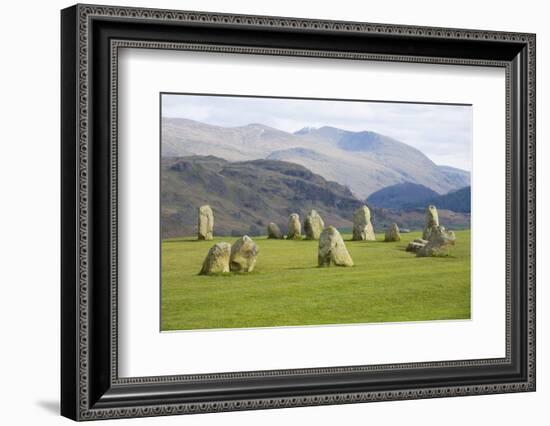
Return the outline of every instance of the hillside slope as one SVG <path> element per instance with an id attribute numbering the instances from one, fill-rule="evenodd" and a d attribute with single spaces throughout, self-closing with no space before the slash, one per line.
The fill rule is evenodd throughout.
<path id="1" fill-rule="evenodd" d="M 209 204 L 214 209 L 216 235 L 265 234 L 266 225 L 272 221 L 278 224 L 282 230 L 286 230 L 288 216 L 295 212 L 300 214 L 302 220 L 310 209 L 315 208 L 322 216 L 326 224 L 342 227 L 350 227 L 353 211 L 362 204 L 344 187 L 334 182 L 330 182 L 299 165 L 274 160 L 257 160 L 241 162 L 229 162 L 212 156 L 206 157 L 194 156 L 182 158 L 163 158 L 161 164 L 161 226 L 163 238 L 185 236 L 190 236 L 196 234 L 197 207 L 203 204 Z"/>
<path id="2" fill-rule="evenodd" d="M 439 168 L 454 185 L 458 188 L 462 188 L 468 186 L 470 186 L 471 182 L 471 177 L 470 172 L 449 166 L 439 165 Z"/>

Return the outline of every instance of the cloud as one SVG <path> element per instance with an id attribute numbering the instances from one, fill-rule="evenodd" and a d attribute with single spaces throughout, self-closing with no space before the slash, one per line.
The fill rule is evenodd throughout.
<path id="1" fill-rule="evenodd" d="M 472 118 L 472 107 L 467 105 L 416 104 L 364 101 L 308 100 L 277 98 L 261 98 L 247 97 L 162 94 L 162 114 L 166 117 L 180 117 L 225 127 L 243 126 L 252 123 L 260 123 L 285 131 L 292 132 L 307 126 L 316 127 L 331 126 L 353 131 L 371 130 L 395 138 L 418 149 L 438 164 L 443 164 L 471 170 Z"/>

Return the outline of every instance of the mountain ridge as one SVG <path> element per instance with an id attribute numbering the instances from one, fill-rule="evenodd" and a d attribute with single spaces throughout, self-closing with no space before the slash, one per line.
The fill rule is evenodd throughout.
<path id="1" fill-rule="evenodd" d="M 212 154 L 230 161 L 244 161 L 270 158 L 299 164 L 328 179 L 349 187 L 357 197 L 363 199 L 375 191 L 394 184 L 409 182 L 420 184 L 430 188 L 440 195 L 464 186 L 464 181 L 469 181 L 469 172 L 446 169 L 442 169 L 417 149 L 395 139 L 372 131 L 354 132 L 329 126 L 324 126 L 317 128 L 303 128 L 294 133 L 290 133 L 257 123 L 234 127 L 222 127 L 183 118 L 162 118 L 162 157 L 175 157 Z"/>

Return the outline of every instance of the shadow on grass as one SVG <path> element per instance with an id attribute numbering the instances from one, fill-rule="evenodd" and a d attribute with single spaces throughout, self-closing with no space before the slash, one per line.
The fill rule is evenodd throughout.
<path id="1" fill-rule="evenodd" d="M 163 244 L 178 243 L 187 242 L 185 243 L 190 243 L 203 242 L 207 240 L 190 239 L 182 238 L 178 238 L 176 239 L 161 240 Z"/>
<path id="2" fill-rule="evenodd" d="M 310 266 L 306 267 L 298 267 L 284 268 L 284 270 L 307 270 L 318 269 L 322 269 L 318 266 Z"/>
<path id="3" fill-rule="evenodd" d="M 218 277 L 231 278 L 237 276 L 249 276 L 260 275 L 261 273 L 256 270 L 251 271 L 253 272 L 225 272 L 213 273 L 203 274 L 199 273 L 195 274 L 198 276 L 209 277 Z"/>

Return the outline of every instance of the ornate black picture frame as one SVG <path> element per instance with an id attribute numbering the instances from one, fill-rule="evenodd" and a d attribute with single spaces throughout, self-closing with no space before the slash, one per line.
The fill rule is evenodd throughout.
<path id="1" fill-rule="evenodd" d="M 77 5 L 61 11 L 62 41 L 62 148 L 62 272 L 61 295 L 62 345 L 61 414 L 75 420 L 84 420 L 272 408 L 529 391 L 535 391 L 535 34 L 347 22 L 84 5 Z M 325 368 L 153 377 L 119 378 L 117 350 L 117 84 L 117 52 L 120 47 L 172 49 L 380 61 L 412 62 L 503 67 L 506 71 L 506 128 L 507 150 L 506 179 L 507 210 L 506 285 L 506 354 L 505 358 L 366 366 L 329 366 Z"/>

